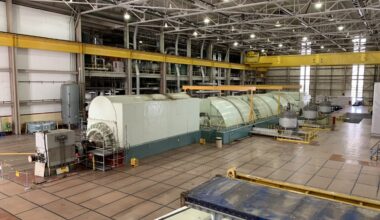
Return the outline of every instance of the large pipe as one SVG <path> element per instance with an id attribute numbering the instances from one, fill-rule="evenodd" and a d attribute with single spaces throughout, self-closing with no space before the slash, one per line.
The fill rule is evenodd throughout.
<path id="1" fill-rule="evenodd" d="M 175 64 L 176 73 L 177 81 L 177 92 L 181 92 L 180 83 L 180 72 L 179 65 L 177 64 Z M 175 45 L 175 55 L 177 56 L 179 55 L 178 52 L 179 34 L 178 36 L 177 34 Z"/>
<path id="2" fill-rule="evenodd" d="M 135 66 L 136 78 L 136 94 L 139 95 L 140 93 L 140 74 L 139 67 L 137 61 L 134 61 Z M 135 26 L 135 29 L 133 39 L 133 46 L 134 50 L 137 50 L 137 40 L 138 26 Z"/>
<path id="3" fill-rule="evenodd" d="M 202 66 L 200 67 L 202 78 L 202 83 L 206 82 L 205 81 L 205 74 L 204 67 Z M 200 51 L 200 58 L 203 59 L 203 54 L 204 50 L 205 40 L 203 40 Z"/>

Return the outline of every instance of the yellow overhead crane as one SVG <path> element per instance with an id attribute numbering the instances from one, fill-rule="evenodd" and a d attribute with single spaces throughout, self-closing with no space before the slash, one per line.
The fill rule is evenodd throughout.
<path id="1" fill-rule="evenodd" d="M 245 64 L 241 64 L 225 62 L 171 55 L 120 48 L 80 43 L 80 42 L 60 40 L 40 37 L 23 35 L 10 33 L 0 32 L 0 46 L 4 46 L 21 48 L 53 51 L 69 53 L 83 54 L 103 56 L 150 61 L 199 66 L 243 70 L 254 70 L 260 72 L 266 72 L 268 68 L 275 67 L 294 67 L 304 65 L 330 66 L 333 65 L 372 64 L 380 64 L 380 51 L 373 51 L 356 53 L 352 52 L 338 53 L 329 53 L 305 55 L 262 56 L 252 51 L 247 52 Z"/>
<path id="2" fill-rule="evenodd" d="M 305 55 L 292 55 L 270 56 L 260 56 L 259 54 L 252 51 L 248 51 L 245 60 L 245 64 L 246 64 L 253 68 L 257 68 L 288 67 L 292 67 L 304 65 L 317 66 L 332 66 L 343 65 L 364 64 L 369 65 L 380 64 L 380 51 L 356 52 L 332 53 L 328 53 Z"/>
<path id="3" fill-rule="evenodd" d="M 241 64 L 201 59 L 179 56 L 150 52 L 120 48 L 98 45 L 87 44 L 78 42 L 53 39 L 15 34 L 0 32 L 0 46 L 4 46 L 21 48 L 43 50 L 69 53 L 93 55 L 113 57 L 138 60 L 142 60 L 178 64 L 180 64 L 220 68 L 243 70 L 250 70 L 251 68 L 245 64 Z"/>

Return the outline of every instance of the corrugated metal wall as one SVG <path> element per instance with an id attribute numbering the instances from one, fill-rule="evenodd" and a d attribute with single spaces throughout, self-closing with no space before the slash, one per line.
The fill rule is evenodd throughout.
<path id="1" fill-rule="evenodd" d="M 73 54 L 56 52 L 25 49 L 17 49 L 16 63 L 18 70 L 18 88 L 20 103 L 20 114 L 24 115 L 46 113 L 58 113 L 62 110 L 59 102 L 60 96 L 60 87 L 62 83 L 76 81 L 75 68 L 75 58 Z M 13 5 L 13 13 L 14 31 L 19 34 L 32 35 L 65 40 L 74 40 L 74 23 L 71 17 L 63 15 L 17 5 Z M 8 47 L 0 47 L 0 116 L 11 116 L 11 105 L 3 102 L 11 102 L 8 54 Z M 0 31 L 7 31 L 5 11 L 5 3 L 0 1 Z M 34 101 L 37 103 L 31 104 L 26 104 L 25 101 Z"/>
<path id="2" fill-rule="evenodd" d="M 318 67 L 312 66 L 310 73 L 310 95 L 314 98 L 320 96 L 343 96 L 350 97 L 351 95 L 352 66 L 320 66 Z M 300 76 L 300 68 L 295 67 L 293 68 L 276 68 L 270 69 L 266 76 L 266 83 L 271 84 L 299 84 Z M 367 65 L 365 69 L 364 86 L 363 91 L 364 101 L 367 103 L 372 102 L 373 98 L 373 83 L 379 79 L 379 66 L 371 65 Z"/>

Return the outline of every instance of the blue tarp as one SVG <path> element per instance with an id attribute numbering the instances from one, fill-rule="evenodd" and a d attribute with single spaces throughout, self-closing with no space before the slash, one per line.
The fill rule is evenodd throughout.
<path id="1" fill-rule="evenodd" d="M 277 189 L 267 187 L 243 181 L 230 179 L 225 177 L 218 177 L 218 176 L 193 189 L 186 194 L 185 199 L 187 203 L 199 205 L 207 208 L 245 219 L 306 219 L 310 220 L 339 219 L 359 220 L 364 219 L 380 219 L 380 213 L 371 209 L 362 208 L 342 203 L 327 200 Z"/>

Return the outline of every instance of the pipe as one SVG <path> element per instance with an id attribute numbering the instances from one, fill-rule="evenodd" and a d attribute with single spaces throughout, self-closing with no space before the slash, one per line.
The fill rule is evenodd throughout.
<path id="1" fill-rule="evenodd" d="M 175 64 L 176 73 L 177 81 L 177 92 L 181 92 L 180 83 L 180 72 L 179 65 L 177 64 Z M 179 37 L 179 33 L 176 38 L 175 47 L 175 55 L 178 56 L 178 47 Z"/>
<path id="2" fill-rule="evenodd" d="M 136 94 L 139 95 L 140 93 L 140 74 L 139 67 L 137 61 L 134 61 L 135 66 L 136 80 Z M 137 50 L 137 40 L 138 26 L 135 26 L 135 29 L 133 39 L 133 46 L 134 50 Z"/>
<path id="3" fill-rule="evenodd" d="M 202 66 L 200 67 L 202 78 L 202 83 L 206 82 L 205 81 L 205 74 L 204 67 Z M 204 39 L 201 46 L 200 57 L 202 59 L 203 59 L 203 55 L 204 49 L 205 41 Z"/>

